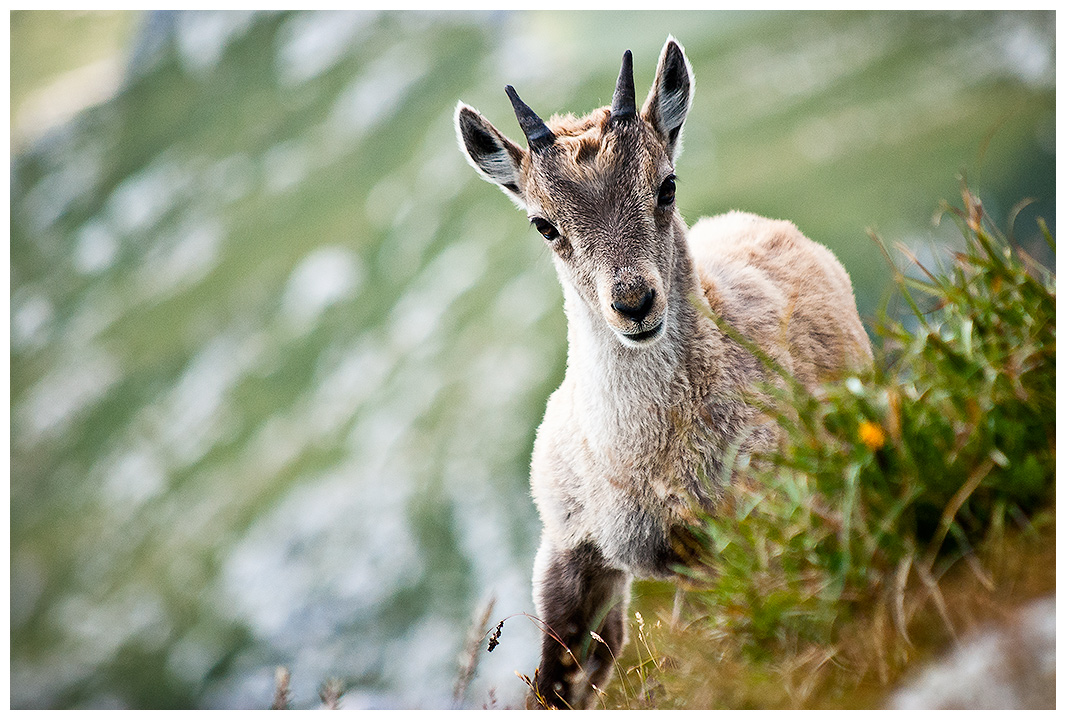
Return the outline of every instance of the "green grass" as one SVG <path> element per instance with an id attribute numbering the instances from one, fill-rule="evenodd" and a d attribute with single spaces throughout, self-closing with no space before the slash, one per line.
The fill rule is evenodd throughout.
<path id="1" fill-rule="evenodd" d="M 633 642 L 621 663 L 621 677 L 605 700 L 607 707 L 876 707 L 911 661 L 939 649 L 961 630 L 1036 595 L 1054 591 L 1055 425 L 1055 278 L 988 222 L 980 201 L 963 186 L 963 209 L 944 207 L 944 214 L 958 221 L 964 247 L 941 267 L 927 268 L 900 246 L 911 262 L 907 272 L 892 266 L 897 297 L 912 311 L 899 320 L 882 313 L 875 371 L 808 392 L 789 379 L 768 406 L 788 435 L 779 451 L 759 462 L 729 490 L 723 507 L 700 528 L 703 567 L 688 571 L 694 588 L 683 596 L 683 623 L 675 622 L 663 590 L 653 587 L 636 603 L 655 623 L 636 617 Z"/>

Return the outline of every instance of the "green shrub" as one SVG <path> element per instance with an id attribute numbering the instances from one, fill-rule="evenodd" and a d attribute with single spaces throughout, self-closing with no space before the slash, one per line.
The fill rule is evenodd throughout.
<path id="1" fill-rule="evenodd" d="M 914 315 L 891 320 L 883 310 L 878 331 L 882 344 L 871 372 L 807 392 L 791 380 L 772 390 L 768 408 L 787 433 L 780 449 L 731 487 L 720 511 L 700 528 L 707 570 L 693 573 L 707 588 L 689 595 L 707 607 L 706 622 L 739 635 L 750 655 L 770 654 L 776 641 L 831 642 L 834 629 L 861 602 L 900 594 L 915 577 L 928 586 L 961 557 L 982 573 L 973 549 L 1013 524 L 1027 526 L 1038 511 L 1053 507 L 1055 451 L 1055 277 L 1014 246 L 985 218 L 980 201 L 963 188 L 964 209 L 945 208 L 957 221 L 966 243 L 949 270 L 930 271 L 905 251 L 922 277 L 909 277 L 893 265 L 898 293 Z M 1051 234 L 1041 221 L 1046 240 L 1053 245 Z"/>

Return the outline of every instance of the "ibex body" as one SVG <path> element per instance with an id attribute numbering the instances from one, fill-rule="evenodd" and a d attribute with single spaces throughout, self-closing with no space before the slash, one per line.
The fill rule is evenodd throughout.
<path id="1" fill-rule="evenodd" d="M 710 511 L 722 484 L 729 482 L 726 458 L 760 452 L 776 442 L 778 428 L 751 405 L 748 393 L 761 381 L 773 380 L 763 363 L 725 334 L 709 316 L 717 315 L 805 383 L 812 384 L 869 363 L 869 342 L 856 311 L 850 280 L 829 250 L 805 238 L 791 223 L 735 212 L 702 220 L 689 231 L 674 204 L 674 163 L 680 149 L 680 131 L 692 100 L 692 72 L 681 47 L 670 37 L 662 51 L 654 84 L 640 112 L 635 108 L 631 56 L 626 52 L 612 105 L 580 119 L 565 115 L 544 123 L 507 87 L 530 149 L 521 149 L 470 107 L 460 104 L 455 115 L 460 144 L 474 167 L 522 207 L 549 244 L 564 293 L 569 345 L 565 380 L 551 397 L 534 446 L 531 487 L 544 526 L 534 570 L 535 601 L 540 618 L 552 629 L 544 637 L 536 690 L 550 706 L 587 707 L 593 702 L 625 640 L 625 613 L 632 576 L 668 577 L 684 560 L 685 527 L 697 520 L 695 510 Z"/>

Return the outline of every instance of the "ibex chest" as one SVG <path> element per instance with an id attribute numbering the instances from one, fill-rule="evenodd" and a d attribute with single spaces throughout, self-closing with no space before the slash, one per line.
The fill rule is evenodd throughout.
<path id="1" fill-rule="evenodd" d="M 591 539 L 613 565 L 643 575 L 665 575 L 675 558 L 670 541 L 671 529 L 698 521 L 699 512 L 709 510 L 725 469 L 722 463 L 736 437 L 731 428 L 742 425 L 740 419 L 719 425 L 731 411 L 726 407 L 659 405 L 632 411 L 624 422 L 578 409 L 567 402 L 568 394 L 564 384 L 552 401 L 538 437 L 533 466 L 533 491 L 547 531 L 568 547 Z"/>

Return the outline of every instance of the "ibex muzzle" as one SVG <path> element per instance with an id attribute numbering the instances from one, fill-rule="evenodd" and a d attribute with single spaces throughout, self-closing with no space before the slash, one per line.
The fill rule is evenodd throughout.
<path id="1" fill-rule="evenodd" d="M 778 431 L 751 397 L 775 378 L 755 355 L 720 329 L 711 316 L 723 318 L 782 367 L 808 386 L 870 363 L 870 350 L 846 272 L 827 249 L 808 240 L 790 223 L 734 212 L 702 220 L 689 231 L 676 208 L 674 166 L 693 89 L 691 68 L 680 45 L 670 37 L 663 48 L 652 88 L 638 112 L 635 101 L 631 53 L 625 53 L 611 105 L 581 117 L 553 117 L 547 124 L 507 86 L 528 150 L 507 138 L 473 108 L 460 104 L 455 115 L 460 144 L 476 171 L 500 187 L 527 215 L 550 248 L 563 291 L 569 327 L 566 377 L 550 400 L 534 446 L 530 483 L 544 527 L 533 571 L 536 611 L 546 626 L 532 704 L 581 708 L 593 706 L 625 641 L 628 592 L 633 576 L 671 577 L 690 555 L 679 543 L 700 512 L 709 512 L 739 459 L 774 447 Z"/>
<path id="2" fill-rule="evenodd" d="M 634 347 L 653 342 L 661 336 L 666 316 L 665 294 L 661 275 L 653 265 L 646 265 L 641 268 L 626 267 L 602 274 L 598 283 L 603 315 L 608 324 L 626 345 Z"/>

